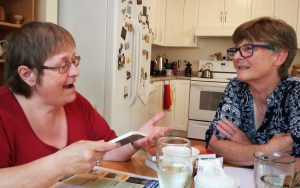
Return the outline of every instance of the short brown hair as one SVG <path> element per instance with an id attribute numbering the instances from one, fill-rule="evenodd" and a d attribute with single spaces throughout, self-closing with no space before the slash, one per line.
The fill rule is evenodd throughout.
<path id="1" fill-rule="evenodd" d="M 283 49 L 288 51 L 288 55 L 283 65 L 278 69 L 278 73 L 281 79 L 288 77 L 288 70 L 293 61 L 296 54 L 297 48 L 297 38 L 295 30 L 288 24 L 284 21 L 279 19 L 275 19 L 270 17 L 261 17 L 249 21 L 242 24 L 235 30 L 232 36 L 233 44 L 237 44 L 245 40 L 252 42 L 264 42 L 268 44 L 272 45 L 277 49 Z"/>
<path id="2" fill-rule="evenodd" d="M 31 22 L 26 24 L 19 29 L 9 34 L 7 38 L 8 42 L 8 46 L 7 51 L 5 55 L 5 79 L 8 85 L 12 90 L 14 92 L 23 95 L 27 97 L 31 96 L 32 92 L 32 88 L 23 81 L 18 74 L 18 66 L 24 65 L 31 69 L 36 73 L 37 77 L 37 82 L 39 82 L 43 71 L 42 67 L 45 61 L 50 57 L 58 53 L 63 49 L 70 46 L 75 48 L 75 42 L 73 37 L 67 30 L 62 27 L 52 23 L 40 22 Z"/>

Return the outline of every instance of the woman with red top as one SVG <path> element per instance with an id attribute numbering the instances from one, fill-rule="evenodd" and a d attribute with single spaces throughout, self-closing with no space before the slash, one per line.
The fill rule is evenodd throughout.
<path id="1" fill-rule="evenodd" d="M 57 25 L 49 23 L 31 22 L 12 33 L 7 39 L 9 44 L 5 57 L 5 78 L 8 84 L 0 88 L 0 187 L 47 187 L 56 182 L 63 177 L 72 174 L 89 172 L 97 161 L 105 160 L 124 161 L 129 160 L 136 151 L 141 148 L 146 148 L 159 138 L 172 129 L 157 127 L 153 125 L 164 116 L 163 112 L 157 115 L 141 126 L 141 131 L 146 132 L 148 136 L 131 144 L 120 147 L 119 144 L 106 142 L 116 137 L 115 133 L 85 98 L 76 92 L 74 83 L 79 75 L 77 67 L 81 58 L 76 55 L 74 39 L 68 31 Z"/>

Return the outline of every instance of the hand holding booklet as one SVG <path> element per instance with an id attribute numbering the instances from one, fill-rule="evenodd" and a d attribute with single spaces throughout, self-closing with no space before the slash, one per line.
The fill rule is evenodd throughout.
<path id="1" fill-rule="evenodd" d="M 114 139 L 109 141 L 110 142 L 119 142 L 121 145 L 122 146 L 133 142 L 143 138 L 147 136 L 147 134 L 139 131 L 131 131 Z"/>

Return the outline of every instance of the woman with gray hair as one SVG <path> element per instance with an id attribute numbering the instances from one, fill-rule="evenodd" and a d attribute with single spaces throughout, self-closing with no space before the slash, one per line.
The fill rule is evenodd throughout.
<path id="1" fill-rule="evenodd" d="M 260 151 L 263 152 L 272 152 L 277 151 L 287 153 L 297 157 L 296 169 L 300 168 L 299 162 L 300 152 L 300 82 L 294 78 L 289 76 L 288 70 L 292 63 L 296 53 L 297 47 L 297 41 L 296 34 L 293 28 L 282 20 L 265 17 L 261 17 L 242 24 L 236 29 L 232 37 L 235 46 L 227 50 L 228 55 L 232 60 L 237 73 L 237 77 L 230 81 L 224 92 L 215 116 L 206 134 L 206 140 L 209 148 L 213 149 L 218 155 L 223 156 L 225 161 L 236 165 L 247 166 L 251 166 L 254 162 L 253 153 Z"/>

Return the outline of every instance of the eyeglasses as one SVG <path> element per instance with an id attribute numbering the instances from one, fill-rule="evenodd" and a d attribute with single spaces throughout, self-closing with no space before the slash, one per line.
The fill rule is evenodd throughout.
<path id="1" fill-rule="evenodd" d="M 79 63 L 80 63 L 81 57 L 79 56 L 75 56 L 75 58 L 74 59 L 70 61 L 66 61 L 61 65 L 53 67 L 49 66 L 42 66 L 43 69 L 54 70 L 52 71 L 57 71 L 62 74 L 63 74 L 69 71 L 72 64 L 76 67 L 78 67 Z"/>
<path id="2" fill-rule="evenodd" d="M 231 59 L 232 59 L 237 51 L 239 51 L 240 55 L 244 58 L 248 58 L 248 57 L 252 56 L 255 48 L 263 48 L 267 49 L 272 50 L 274 51 L 275 49 L 276 48 L 272 45 L 254 44 L 246 44 L 242 46 L 237 48 L 231 48 L 227 49 L 227 56 Z"/>

